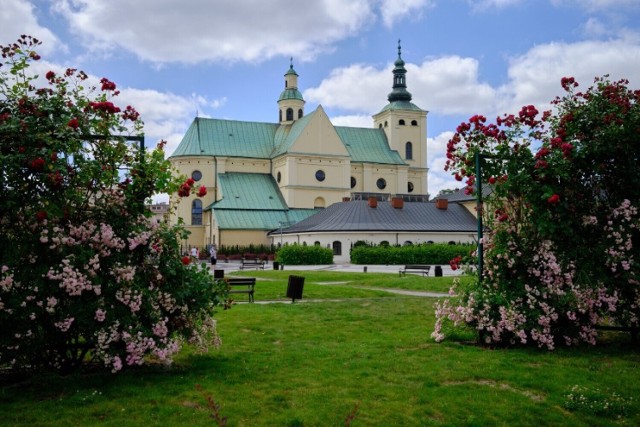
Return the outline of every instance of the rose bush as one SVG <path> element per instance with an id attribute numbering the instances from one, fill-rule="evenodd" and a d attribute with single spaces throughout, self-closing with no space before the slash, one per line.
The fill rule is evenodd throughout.
<path id="1" fill-rule="evenodd" d="M 141 136 L 143 122 L 133 107 L 120 108 L 112 101 L 118 94 L 116 84 L 104 78 L 99 88 L 85 87 L 88 81 L 87 74 L 71 68 L 62 73 L 47 71 L 44 81 L 29 72 L 29 66 L 40 58 L 35 51 L 39 41 L 23 35 L 15 44 L 1 47 L 0 80 L 0 271 L 0 364 L 3 368 L 20 369 L 53 368 L 67 373 L 91 361 L 116 372 L 127 366 L 140 365 L 153 358 L 169 363 L 185 341 L 205 345 L 215 338 L 214 308 L 224 296 L 220 283 L 216 283 L 207 270 L 183 263 L 179 249 L 181 240 L 186 237 L 184 229 L 150 221 L 145 202 L 155 193 L 178 191 L 180 186 L 164 156 L 162 142 L 150 153 L 120 135 Z"/>
<path id="2" fill-rule="evenodd" d="M 612 82 L 605 77 L 595 79 L 595 85 L 583 92 L 577 92 L 578 85 L 573 78 L 563 78 L 561 84 L 566 94 L 553 100 L 554 110 L 541 113 L 533 106 L 523 107 L 518 115 L 504 115 L 489 125 L 484 116 L 475 116 L 460 125 L 448 145 L 447 167 L 457 179 L 466 180 L 468 193 L 473 193 L 476 180 L 492 184 L 493 192 L 485 201 L 482 215 L 487 228 L 483 237 L 484 269 L 473 284 L 463 289 L 459 285 L 451 292 L 457 296 L 438 305 L 436 328 L 432 335 L 437 341 L 444 338 L 443 325 L 447 322 L 474 327 L 483 342 L 502 345 L 534 343 L 547 349 L 584 342 L 595 344 L 597 337 L 596 325 L 604 322 L 637 331 L 640 324 L 640 290 L 638 258 L 640 254 L 640 176 L 637 172 L 640 156 L 640 91 L 628 89 L 626 80 Z M 477 155 L 483 160 L 481 177 L 475 176 L 474 163 Z"/>

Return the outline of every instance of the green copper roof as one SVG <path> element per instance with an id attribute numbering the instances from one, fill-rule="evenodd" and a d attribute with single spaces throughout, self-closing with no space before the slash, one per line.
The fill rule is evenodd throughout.
<path id="1" fill-rule="evenodd" d="M 219 209 L 215 209 L 213 212 L 219 228 L 228 230 L 232 229 L 249 230 L 279 230 L 281 223 L 283 227 L 287 227 L 300 221 L 318 212 L 318 210 L 312 209 L 293 209 L 285 211 L 252 210 Z"/>
<path id="2" fill-rule="evenodd" d="M 407 101 L 395 101 L 391 102 L 382 108 L 381 112 L 390 110 L 392 111 L 399 110 L 410 111 L 414 111 L 425 112 L 423 110 L 411 102 Z"/>
<path id="3" fill-rule="evenodd" d="M 290 99 L 303 100 L 303 98 L 301 92 L 296 88 L 287 88 L 282 91 L 278 100 L 280 100 L 278 101 Z"/>
<path id="4" fill-rule="evenodd" d="M 386 135 L 382 129 L 368 128 L 357 128 L 337 126 L 335 128 L 339 136 L 350 154 L 352 162 L 361 162 L 385 164 L 406 164 L 397 151 L 390 149 L 387 140 Z"/>
<path id="5" fill-rule="evenodd" d="M 214 209 L 235 209 L 258 210 L 287 210 L 288 208 L 284 200 L 282 200 L 276 183 L 272 176 L 268 174 L 248 173 L 230 173 L 218 174 L 218 181 L 222 199 L 209 206 Z"/>
<path id="6" fill-rule="evenodd" d="M 315 113 L 315 111 L 310 114 L 304 116 L 290 125 L 285 125 L 281 126 L 276 133 L 275 142 L 275 149 L 273 153 L 273 157 L 286 153 L 291 147 L 302 132 Z"/>
<path id="7" fill-rule="evenodd" d="M 273 142 L 279 124 L 200 118 L 196 118 L 191 125 L 177 148 L 170 157 L 208 155 L 255 158 L 269 158 L 273 149 Z"/>

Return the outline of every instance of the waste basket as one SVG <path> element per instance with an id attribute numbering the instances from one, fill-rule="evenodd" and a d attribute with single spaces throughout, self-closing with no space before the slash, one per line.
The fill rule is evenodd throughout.
<path id="1" fill-rule="evenodd" d="M 291 298 L 293 303 L 296 299 L 302 299 L 303 290 L 305 277 L 300 276 L 290 275 L 288 281 L 287 293 L 286 294 L 287 298 Z"/>
<path id="2" fill-rule="evenodd" d="M 279 262 L 277 261 L 273 261 L 273 270 L 279 270 Z"/>
<path id="3" fill-rule="evenodd" d="M 224 270 L 222 269 L 214 269 L 214 279 L 224 279 Z"/>
<path id="4" fill-rule="evenodd" d="M 442 267 L 438 265 L 436 266 L 435 267 L 435 272 L 434 270 L 435 277 L 442 277 L 443 275 Z"/>

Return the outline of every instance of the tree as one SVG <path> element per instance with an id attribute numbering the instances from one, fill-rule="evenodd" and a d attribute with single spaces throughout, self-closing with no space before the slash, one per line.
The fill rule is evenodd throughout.
<path id="1" fill-rule="evenodd" d="M 85 73 L 69 67 L 64 73 L 46 72 L 44 87 L 37 87 L 42 78 L 28 73 L 31 63 L 40 59 L 35 50 L 40 42 L 28 36 L 21 36 L 15 44 L 1 47 L 0 80 L 0 183 L 0 274 L 0 365 L 14 369 L 52 368 L 65 372 L 77 369 L 87 361 L 99 363 L 115 372 L 126 366 L 140 365 L 152 357 L 169 363 L 184 341 L 205 343 L 214 331 L 213 310 L 224 294 L 206 269 L 196 268 L 178 252 L 186 231 L 180 226 L 152 223 L 144 206 L 146 200 L 155 193 L 180 191 L 184 196 L 194 190 L 188 181 L 180 185 L 164 157 L 162 141 L 151 153 L 126 139 L 141 135 L 143 123 L 134 107 L 120 108 L 112 101 L 119 93 L 114 83 L 103 77 L 99 88 L 83 86 L 89 81 Z"/>
<path id="2" fill-rule="evenodd" d="M 561 83 L 566 95 L 553 101 L 555 110 L 540 114 L 534 106 L 524 106 L 517 116 L 505 115 L 488 125 L 485 116 L 476 115 L 460 125 L 448 145 L 448 168 L 458 180 L 465 180 L 470 194 L 477 179 L 493 184 L 494 190 L 484 207 L 491 206 L 491 212 L 484 211 L 485 222 L 490 224 L 484 238 L 484 270 L 473 284 L 465 289 L 458 288 L 459 298 L 440 304 L 437 309 L 437 324 L 433 335 L 438 341 L 444 338 L 442 326 L 448 320 L 475 328 L 484 342 L 497 344 L 532 343 L 551 349 L 560 344 L 595 343 L 597 336 L 596 324 L 606 322 L 637 330 L 640 325 L 640 273 L 637 261 L 640 254 L 640 177 L 637 173 L 640 149 L 640 91 L 628 89 L 626 80 L 612 82 L 605 77 L 595 79 L 595 85 L 584 92 L 577 92 L 578 85 L 573 78 L 563 78 Z M 474 162 L 478 155 L 483 161 L 482 177 L 474 176 Z"/>

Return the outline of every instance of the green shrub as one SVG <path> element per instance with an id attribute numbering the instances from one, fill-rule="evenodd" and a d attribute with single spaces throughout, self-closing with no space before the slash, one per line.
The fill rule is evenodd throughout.
<path id="1" fill-rule="evenodd" d="M 355 264 L 425 264 L 440 265 L 447 264 L 453 259 L 459 256 L 466 257 L 471 252 L 475 250 L 476 246 L 471 244 L 458 244 L 454 245 L 444 244 L 422 244 L 418 245 L 396 246 L 358 246 L 351 249 L 351 262 Z"/>
<path id="2" fill-rule="evenodd" d="M 276 252 L 276 261 L 286 265 L 312 265 L 333 264 L 333 253 L 331 249 L 321 247 L 316 245 L 310 246 L 304 246 L 296 244 L 291 245 L 285 245 Z"/>

